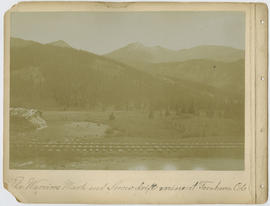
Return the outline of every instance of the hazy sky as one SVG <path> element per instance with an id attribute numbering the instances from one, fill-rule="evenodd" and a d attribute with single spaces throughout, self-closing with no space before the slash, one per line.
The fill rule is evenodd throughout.
<path id="1" fill-rule="evenodd" d="M 75 48 L 86 50 L 99 54 L 103 54 L 124 46 L 133 42 L 140 42 L 147 46 L 155 46 L 157 45 L 171 49 L 177 50 L 202 45 L 221 45 L 244 49 L 245 43 L 245 14 L 242 12 L 132 12 L 42 12 L 30 13 L 22 12 L 12 13 L 11 24 L 11 36 L 46 43 L 58 40 L 63 40 Z"/>

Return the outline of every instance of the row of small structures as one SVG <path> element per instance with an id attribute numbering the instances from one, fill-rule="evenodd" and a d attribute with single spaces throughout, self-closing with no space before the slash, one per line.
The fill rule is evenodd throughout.
<path id="1" fill-rule="evenodd" d="M 188 143 L 178 144 L 155 143 L 145 144 L 122 144 L 112 143 L 108 144 L 100 143 L 101 144 L 93 143 L 49 143 L 51 144 L 45 143 L 34 143 L 28 142 L 30 143 L 11 143 L 11 147 L 19 149 L 35 149 L 39 151 L 55 151 L 59 152 L 64 151 L 70 151 L 93 152 L 121 152 L 123 151 L 134 152 L 138 151 L 143 152 L 153 152 L 157 151 L 162 152 L 162 151 L 167 152 L 172 152 L 184 149 L 235 149 L 244 147 L 244 143 L 196 143 L 192 144 Z"/>

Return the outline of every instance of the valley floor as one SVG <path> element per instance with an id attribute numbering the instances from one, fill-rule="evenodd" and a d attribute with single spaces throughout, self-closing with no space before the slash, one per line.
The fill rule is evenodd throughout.
<path id="1" fill-rule="evenodd" d="M 42 117 L 46 120 L 48 127 L 39 130 L 35 129 L 23 128 L 21 123 L 11 120 L 10 143 L 10 168 L 15 169 L 63 169 L 108 170 L 239 170 L 244 169 L 244 137 L 241 122 L 236 120 L 213 117 L 200 116 L 189 114 L 184 114 L 178 115 L 171 113 L 166 115 L 161 112 L 154 112 L 150 118 L 147 112 L 139 111 L 42 111 Z"/>

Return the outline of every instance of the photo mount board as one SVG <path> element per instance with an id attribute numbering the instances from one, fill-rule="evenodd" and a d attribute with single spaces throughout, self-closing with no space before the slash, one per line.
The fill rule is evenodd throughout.
<path id="1" fill-rule="evenodd" d="M 268 193 L 267 160 L 267 138 L 268 132 L 267 128 L 268 102 L 268 67 L 268 9 L 265 4 L 257 3 L 165 3 L 128 2 L 124 3 L 84 2 L 23 2 L 15 5 L 5 14 L 4 47 L 4 141 L 4 187 L 15 196 L 18 201 L 26 203 L 117 203 L 165 204 L 194 203 L 263 203 L 267 201 Z M 245 171 L 196 171 L 190 170 L 168 171 L 130 171 L 114 170 L 110 171 L 100 170 L 19 170 L 9 169 L 9 130 L 10 76 L 10 12 L 58 12 L 61 11 L 91 12 L 108 11 L 112 12 L 157 11 L 244 11 L 246 16 L 245 77 Z M 201 186 L 195 186 L 197 182 Z"/>

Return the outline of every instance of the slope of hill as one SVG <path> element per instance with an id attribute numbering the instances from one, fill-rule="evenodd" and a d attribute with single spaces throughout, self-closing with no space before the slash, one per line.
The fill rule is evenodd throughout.
<path id="1" fill-rule="evenodd" d="M 139 80 L 147 84 L 148 81 L 159 84 L 152 76 L 130 68 L 114 61 L 85 51 L 77 50 L 72 48 L 62 47 L 34 42 L 30 45 L 22 48 L 13 44 L 27 44 L 21 39 L 15 39 L 11 38 L 11 104 L 31 104 L 46 105 L 48 104 L 66 106 L 78 106 L 78 107 L 105 102 L 111 103 L 125 101 L 121 99 L 121 93 L 126 95 L 126 98 L 129 98 L 128 89 L 132 90 L 135 86 L 135 80 Z"/>
<path id="2" fill-rule="evenodd" d="M 242 50 L 229 47 L 221 46 L 215 46 L 207 45 L 194 47 L 189 49 L 185 49 L 176 51 L 175 50 L 171 50 L 158 46 L 151 47 L 147 47 L 142 44 L 138 43 L 133 43 L 105 55 L 105 56 L 115 60 L 120 61 L 126 64 L 131 65 L 142 63 L 152 63 L 171 62 L 184 61 L 194 59 L 211 59 L 217 61 L 232 62 L 244 58 L 244 51 Z"/>
<path id="3" fill-rule="evenodd" d="M 202 83 L 204 85 L 208 85 L 220 89 L 224 91 L 228 91 L 239 94 L 244 94 L 245 67 L 244 64 L 244 58 L 233 62 L 229 62 L 215 61 L 207 59 L 194 59 L 181 62 L 174 62 L 154 64 L 148 64 L 144 69 L 144 70 L 156 75 L 160 76 L 164 76 L 194 82 Z"/>

